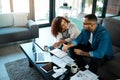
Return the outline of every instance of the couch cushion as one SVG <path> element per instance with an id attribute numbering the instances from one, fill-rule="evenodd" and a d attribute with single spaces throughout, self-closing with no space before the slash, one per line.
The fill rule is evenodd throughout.
<path id="1" fill-rule="evenodd" d="M 13 25 L 13 17 L 12 13 L 3 13 L 5 14 L 0 14 L 0 27 L 8 27 Z"/>
<path id="2" fill-rule="evenodd" d="M 5 28 L 0 28 L 0 35 L 2 35 L 7 34 L 20 32 L 28 30 L 27 28 L 23 28 L 19 27 L 17 28 L 9 27 L 11 28 L 7 27 Z"/>
<path id="3" fill-rule="evenodd" d="M 120 30 L 120 20 L 115 19 L 111 18 L 105 18 L 102 25 L 110 32 L 111 40 L 112 40 L 112 44 L 115 46 L 120 47 L 120 36 L 119 38 Z"/>
<path id="4" fill-rule="evenodd" d="M 103 20 L 103 24 L 102 24 L 110 33 L 111 38 L 112 42 L 112 48 L 114 56 L 113 60 L 107 62 L 103 65 L 100 67 L 99 72 L 102 77 L 106 79 L 104 80 L 112 80 L 119 79 L 120 77 L 120 36 L 119 38 L 120 30 L 120 20 L 114 19 L 116 18 L 106 18 Z"/>
<path id="5" fill-rule="evenodd" d="M 23 27 L 27 25 L 28 19 L 28 13 L 13 13 L 14 19 L 13 27 L 14 25 L 14 27 L 23 26 Z"/>
<path id="6" fill-rule="evenodd" d="M 103 65 L 99 68 L 99 72 L 101 77 L 105 78 L 105 80 L 114 80 L 120 78 L 120 60 L 116 59 L 112 59 L 114 60 L 110 61 Z"/>
<path id="7" fill-rule="evenodd" d="M 4 44 L 5 43 L 18 41 L 22 40 L 31 39 L 31 32 L 28 28 L 14 27 L 9 28 L 8 26 L 8 28 L 4 27 L 6 28 L 1 28 L 0 31 L 0 44 Z"/>
<path id="8" fill-rule="evenodd" d="M 112 51 L 114 55 L 115 55 L 120 52 L 120 47 L 119 47 L 112 45 Z"/>

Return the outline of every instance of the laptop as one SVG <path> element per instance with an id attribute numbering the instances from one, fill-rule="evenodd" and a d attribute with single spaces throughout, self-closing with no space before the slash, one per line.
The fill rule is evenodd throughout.
<path id="1" fill-rule="evenodd" d="M 40 46 L 35 43 L 36 44 L 35 48 L 38 50 L 35 50 L 34 54 L 35 52 L 35 62 L 37 63 L 41 63 L 52 62 L 51 58 L 51 54 L 48 52 L 43 50 Z"/>

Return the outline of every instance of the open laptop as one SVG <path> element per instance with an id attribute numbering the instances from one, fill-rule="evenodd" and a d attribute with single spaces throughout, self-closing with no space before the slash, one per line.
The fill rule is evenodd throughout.
<path id="1" fill-rule="evenodd" d="M 41 63 L 52 62 L 50 53 L 43 50 L 38 44 L 34 43 L 35 44 L 36 44 L 35 48 L 38 50 L 35 50 L 35 62 L 37 63 Z"/>

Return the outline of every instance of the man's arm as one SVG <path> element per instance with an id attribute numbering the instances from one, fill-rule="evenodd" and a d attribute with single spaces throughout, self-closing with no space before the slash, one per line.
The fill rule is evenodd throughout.
<path id="1" fill-rule="evenodd" d="M 62 50 L 65 52 L 67 51 L 67 49 L 75 45 L 71 43 L 72 44 L 69 44 L 65 45 L 67 44 L 63 44 Z"/>
<path id="2" fill-rule="evenodd" d="M 95 45 L 97 45 L 93 47 L 94 51 L 89 52 L 89 55 L 92 57 L 99 58 L 103 58 L 105 54 L 111 54 L 112 50 L 112 45 L 111 44 L 110 37 L 106 31 L 104 31 L 98 34 L 100 35 L 95 38 L 99 40 L 96 40 L 96 41 Z"/>
<path id="3" fill-rule="evenodd" d="M 81 49 L 74 49 L 75 54 L 79 55 L 84 56 L 90 57 L 89 52 L 82 51 Z"/>
<path id="4" fill-rule="evenodd" d="M 78 45 L 79 42 L 81 42 L 83 33 L 82 31 L 75 40 L 73 40 L 71 44 L 66 44 L 68 45 L 63 44 L 63 46 L 62 50 L 66 52 L 69 47 L 70 49 L 70 47 Z"/>

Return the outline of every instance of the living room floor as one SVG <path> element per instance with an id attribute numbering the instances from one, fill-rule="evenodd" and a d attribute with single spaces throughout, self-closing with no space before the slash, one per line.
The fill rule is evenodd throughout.
<path id="1" fill-rule="evenodd" d="M 20 49 L 19 44 L 20 43 L 12 43 L 14 44 L 10 44 L 5 46 L 0 46 L 0 80 L 9 80 L 9 78 L 5 67 L 4 64 L 8 62 L 14 61 L 19 59 L 26 58 L 26 57 L 22 50 Z M 46 27 L 44 28 L 40 28 L 39 31 L 39 38 L 36 39 L 36 40 L 41 46 L 48 45 L 48 46 L 52 44 L 54 40 L 53 36 L 52 36 L 50 31 L 50 27 Z"/>
<path id="2" fill-rule="evenodd" d="M 9 45 L 2 47 L 0 47 L 0 54 L 3 54 L 1 55 L 0 56 L 0 80 L 9 80 L 9 79 L 6 69 L 4 65 L 5 63 L 13 61 L 24 58 L 26 57 L 22 51 L 21 50 L 18 44 L 11 44 L 13 45 Z"/>

